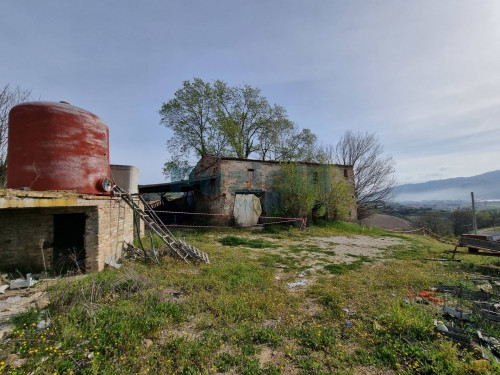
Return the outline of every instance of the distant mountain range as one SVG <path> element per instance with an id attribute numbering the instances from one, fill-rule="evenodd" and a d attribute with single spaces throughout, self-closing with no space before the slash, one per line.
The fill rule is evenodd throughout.
<path id="1" fill-rule="evenodd" d="M 497 170 L 479 175 L 468 177 L 463 177 L 429 181 L 424 183 L 406 184 L 400 185 L 395 188 L 393 200 L 397 202 L 445 201 L 449 201 L 453 200 L 462 201 L 470 201 L 470 193 L 474 191 L 474 195 L 477 200 L 500 200 L 500 170 Z"/>

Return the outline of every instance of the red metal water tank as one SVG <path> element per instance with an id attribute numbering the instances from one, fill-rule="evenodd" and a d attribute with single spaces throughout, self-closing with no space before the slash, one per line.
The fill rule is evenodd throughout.
<path id="1" fill-rule="evenodd" d="M 71 105 L 65 102 L 28 102 L 13 107 L 9 114 L 7 187 L 15 189 L 28 187 L 32 190 L 42 191 L 49 190 L 73 190 L 80 193 L 97 194 L 108 194 L 102 186 L 102 178 L 108 178 L 110 174 L 109 159 L 109 131 L 107 125 L 97 116 L 83 109 Z"/>

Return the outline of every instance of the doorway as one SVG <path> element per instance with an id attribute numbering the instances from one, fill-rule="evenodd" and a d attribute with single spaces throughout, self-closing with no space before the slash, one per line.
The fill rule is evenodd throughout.
<path id="1" fill-rule="evenodd" d="M 233 212 L 234 217 L 236 225 L 243 227 L 253 226 L 257 224 L 262 211 L 260 200 L 256 195 L 252 194 L 245 194 L 237 193 L 235 196 L 235 200 Z"/>
<path id="2" fill-rule="evenodd" d="M 75 213 L 71 214 L 54 214 L 54 249 L 52 266 L 55 272 L 63 274 L 69 271 L 78 271 L 85 272 L 85 231 L 86 215 L 83 213 Z"/>

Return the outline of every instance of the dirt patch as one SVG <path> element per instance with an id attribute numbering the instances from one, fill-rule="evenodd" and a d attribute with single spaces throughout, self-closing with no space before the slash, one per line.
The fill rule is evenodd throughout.
<path id="1" fill-rule="evenodd" d="M 48 296 L 46 292 L 39 288 L 35 289 L 29 289 L 10 291 L 4 295 L 0 301 L 0 342 L 6 336 L 10 334 L 14 328 L 13 324 L 11 322 L 12 317 L 26 311 L 31 307 L 38 309 L 41 309 L 46 307 L 48 303 Z"/>
<path id="2" fill-rule="evenodd" d="M 167 330 L 161 330 L 159 337 L 159 344 L 163 344 L 166 342 L 170 341 L 171 338 L 176 337 L 181 337 L 193 341 L 201 337 L 200 331 L 197 331 L 193 325 L 184 325 L 178 328 L 174 328 Z"/>
<path id="3" fill-rule="evenodd" d="M 0 341 L 11 333 L 14 327 L 11 321 L 14 316 L 24 312 L 31 308 L 39 310 L 46 308 L 49 303 L 49 296 L 47 292 L 47 288 L 61 279 L 60 277 L 52 279 L 43 279 L 33 286 L 29 288 L 15 289 L 14 290 L 8 289 L 2 294 L 0 294 Z M 65 277 L 64 279 L 71 281 L 87 276 L 85 275 L 76 275 L 78 276 Z"/>
<path id="4" fill-rule="evenodd" d="M 323 307 L 317 303 L 318 302 L 313 299 L 309 298 L 304 298 L 304 302 L 301 306 L 300 310 L 305 319 L 312 318 L 318 315 L 323 309 Z"/>
<path id="5" fill-rule="evenodd" d="M 354 369 L 354 373 L 356 374 L 363 375 L 386 375 L 395 374 L 395 372 L 389 369 L 378 368 L 374 366 L 359 366 Z"/>
<path id="6" fill-rule="evenodd" d="M 7 324 L 13 316 L 23 312 L 27 310 L 31 307 L 42 309 L 46 307 L 48 303 L 48 295 L 43 286 L 38 286 L 35 288 L 16 290 L 9 290 L 4 294 L 0 300 L 0 326 Z"/>
<path id="7" fill-rule="evenodd" d="M 177 288 L 169 286 L 169 287 L 158 289 L 154 289 L 157 291 L 155 292 L 159 294 L 161 300 L 166 301 L 173 303 L 184 303 L 188 301 L 188 297 L 183 293 L 183 291 Z"/>
<path id="8" fill-rule="evenodd" d="M 274 350 L 262 344 L 260 353 L 256 356 L 259 362 L 259 368 L 263 369 L 271 365 L 282 369 L 282 374 L 287 374 L 294 375 L 299 373 L 299 369 L 296 368 L 291 361 L 287 358 L 285 353 L 280 350 Z"/>
<path id="9" fill-rule="evenodd" d="M 283 280 L 290 282 L 298 281 L 302 277 L 299 272 L 307 272 L 309 281 L 314 281 L 309 278 L 318 271 L 323 270 L 325 265 L 332 264 L 352 263 L 356 261 L 361 257 L 367 257 L 373 259 L 380 258 L 389 247 L 396 245 L 403 244 L 405 241 L 401 239 L 390 237 L 375 238 L 368 236 L 359 235 L 350 237 L 343 236 L 323 237 L 313 237 L 304 241 L 284 240 L 278 241 L 272 238 L 260 237 L 259 238 L 278 244 L 279 247 L 256 249 L 242 247 L 246 251 L 250 250 L 250 257 L 272 262 L 274 262 L 273 266 L 284 271 L 279 271 L 277 275 Z M 286 268 L 298 270 L 295 274 L 290 275 Z"/>
<path id="10" fill-rule="evenodd" d="M 181 273 L 193 275 L 200 275 L 202 273 L 201 269 L 197 268 L 190 268 L 188 269 L 184 269 L 179 271 L 179 273 Z"/>
<path id="11" fill-rule="evenodd" d="M 335 253 L 332 263 L 353 263 L 357 258 L 350 255 L 358 256 L 377 257 L 383 254 L 384 250 L 392 246 L 402 244 L 404 241 L 398 238 L 388 237 L 375 238 L 367 236 L 358 235 L 353 237 L 315 237 L 311 238 L 318 243 L 320 247 L 331 248 Z"/>
<path id="12" fill-rule="evenodd" d="M 273 356 L 273 350 L 270 348 L 266 346 L 261 347 L 261 351 L 258 357 L 259 361 L 259 367 L 263 369 L 264 365 L 270 362 Z"/>

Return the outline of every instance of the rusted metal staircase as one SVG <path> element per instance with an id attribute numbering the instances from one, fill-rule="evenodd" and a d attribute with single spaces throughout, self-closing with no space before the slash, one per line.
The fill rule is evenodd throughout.
<path id="1" fill-rule="evenodd" d="M 185 242 L 175 238 L 147 202 L 139 194 L 138 197 L 145 209 L 142 209 L 132 196 L 118 186 L 116 184 L 113 188 L 113 192 L 115 196 L 120 196 L 134 211 L 139 218 L 144 221 L 147 228 L 158 236 L 167 246 L 172 256 L 182 259 L 188 264 L 190 260 L 210 264 L 208 254 Z"/>

